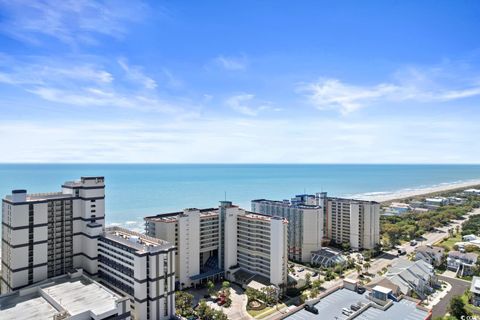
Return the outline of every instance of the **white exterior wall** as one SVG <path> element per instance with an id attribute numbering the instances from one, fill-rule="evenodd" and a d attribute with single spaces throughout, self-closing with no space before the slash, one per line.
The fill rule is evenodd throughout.
<path id="1" fill-rule="evenodd" d="M 287 225 L 283 219 L 271 219 L 270 238 L 271 236 L 270 245 L 270 282 L 273 284 L 278 285 L 286 283 L 286 274 L 288 258 L 287 255 Z"/>
<path id="2" fill-rule="evenodd" d="M 360 240 L 359 242 L 360 236 L 360 207 L 358 203 L 351 203 L 350 206 L 350 244 L 353 249 L 359 249 L 360 247 Z"/>
<path id="3" fill-rule="evenodd" d="M 179 268 L 179 273 L 178 277 L 182 288 L 191 286 L 192 284 L 190 277 L 200 273 L 200 264 L 199 260 L 200 248 L 200 210 L 188 210 L 178 218 L 178 231 L 179 235 L 178 240 Z"/>
<path id="4" fill-rule="evenodd" d="M 301 260 L 305 262 L 306 261 L 310 261 L 311 257 L 311 252 L 320 249 L 322 245 L 322 241 L 324 234 L 324 222 L 323 209 L 319 208 L 320 209 L 303 209 L 303 229 L 302 233 L 303 237 L 302 242 L 302 255 Z"/>
<path id="5" fill-rule="evenodd" d="M 228 271 L 230 267 L 237 265 L 238 261 L 237 262 L 238 236 L 237 230 L 238 222 L 238 215 L 240 211 L 238 207 L 232 207 L 226 208 L 225 225 L 225 237 L 224 246 L 225 254 L 224 256 L 225 260 L 224 262 L 225 270 Z"/>
<path id="6" fill-rule="evenodd" d="M 367 204 L 364 208 L 364 215 L 365 219 L 364 230 L 364 248 L 369 249 L 374 249 L 376 245 L 380 243 L 380 204 Z"/>

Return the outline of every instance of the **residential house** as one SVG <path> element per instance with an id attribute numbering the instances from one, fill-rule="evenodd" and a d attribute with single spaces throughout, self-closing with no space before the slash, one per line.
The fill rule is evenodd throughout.
<path id="1" fill-rule="evenodd" d="M 475 306 L 479 307 L 480 305 L 480 277 L 476 277 L 475 275 L 472 280 L 470 290 L 471 294 L 471 298 L 470 302 Z"/>
<path id="2" fill-rule="evenodd" d="M 449 270 L 456 271 L 458 276 L 467 276 L 473 274 L 473 269 L 475 266 L 478 258 L 478 254 L 472 253 L 462 253 L 458 251 L 450 251 L 447 258 L 447 267 Z"/>
<path id="3" fill-rule="evenodd" d="M 400 288 L 401 293 L 405 295 L 411 295 L 414 293 L 422 299 L 429 295 L 438 284 L 438 280 L 436 276 L 432 265 L 422 260 L 415 261 L 411 261 L 404 259 L 398 259 L 388 270 L 385 277 Z"/>
<path id="4" fill-rule="evenodd" d="M 445 249 L 441 247 L 427 246 L 420 246 L 416 248 L 415 253 L 415 261 L 420 260 L 422 260 L 435 267 L 437 267 L 441 265 L 445 251 Z"/>

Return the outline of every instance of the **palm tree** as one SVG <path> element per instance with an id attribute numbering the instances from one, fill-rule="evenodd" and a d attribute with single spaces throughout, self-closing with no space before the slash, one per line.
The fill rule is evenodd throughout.
<path id="1" fill-rule="evenodd" d="M 317 297 L 320 292 L 319 293 L 319 289 L 315 288 L 314 288 L 310 290 L 310 298 L 313 299 Z"/>
<path id="2" fill-rule="evenodd" d="M 369 262 L 365 262 L 363 266 L 364 270 L 365 268 L 366 273 L 368 273 L 368 270 L 371 266 Z"/>
<path id="3" fill-rule="evenodd" d="M 207 284 L 207 289 L 210 296 L 213 295 L 213 294 L 215 290 L 215 286 L 213 282 L 212 281 L 208 281 Z"/>
<path id="4" fill-rule="evenodd" d="M 356 270 L 358 275 L 360 275 L 361 269 L 362 271 L 362 266 L 357 264 L 356 263 L 355 268 Z"/>

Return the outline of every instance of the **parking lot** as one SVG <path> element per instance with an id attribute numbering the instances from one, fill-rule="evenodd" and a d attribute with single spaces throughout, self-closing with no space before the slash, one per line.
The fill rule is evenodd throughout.
<path id="1" fill-rule="evenodd" d="M 318 279 L 321 277 L 320 274 L 317 274 L 317 276 L 313 276 L 314 272 L 317 272 L 308 269 L 300 265 L 294 265 L 293 270 L 294 268 L 294 273 L 289 273 L 289 275 L 298 281 L 300 279 L 305 279 L 305 278 L 307 274 L 311 274 L 311 281 Z"/>

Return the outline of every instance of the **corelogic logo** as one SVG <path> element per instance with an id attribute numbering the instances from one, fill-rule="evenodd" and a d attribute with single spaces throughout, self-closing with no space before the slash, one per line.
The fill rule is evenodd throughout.
<path id="1" fill-rule="evenodd" d="M 461 318 L 461 320 L 480 320 L 480 318 L 479 318 L 475 316 L 470 315 L 466 316 L 462 315 Z"/>

